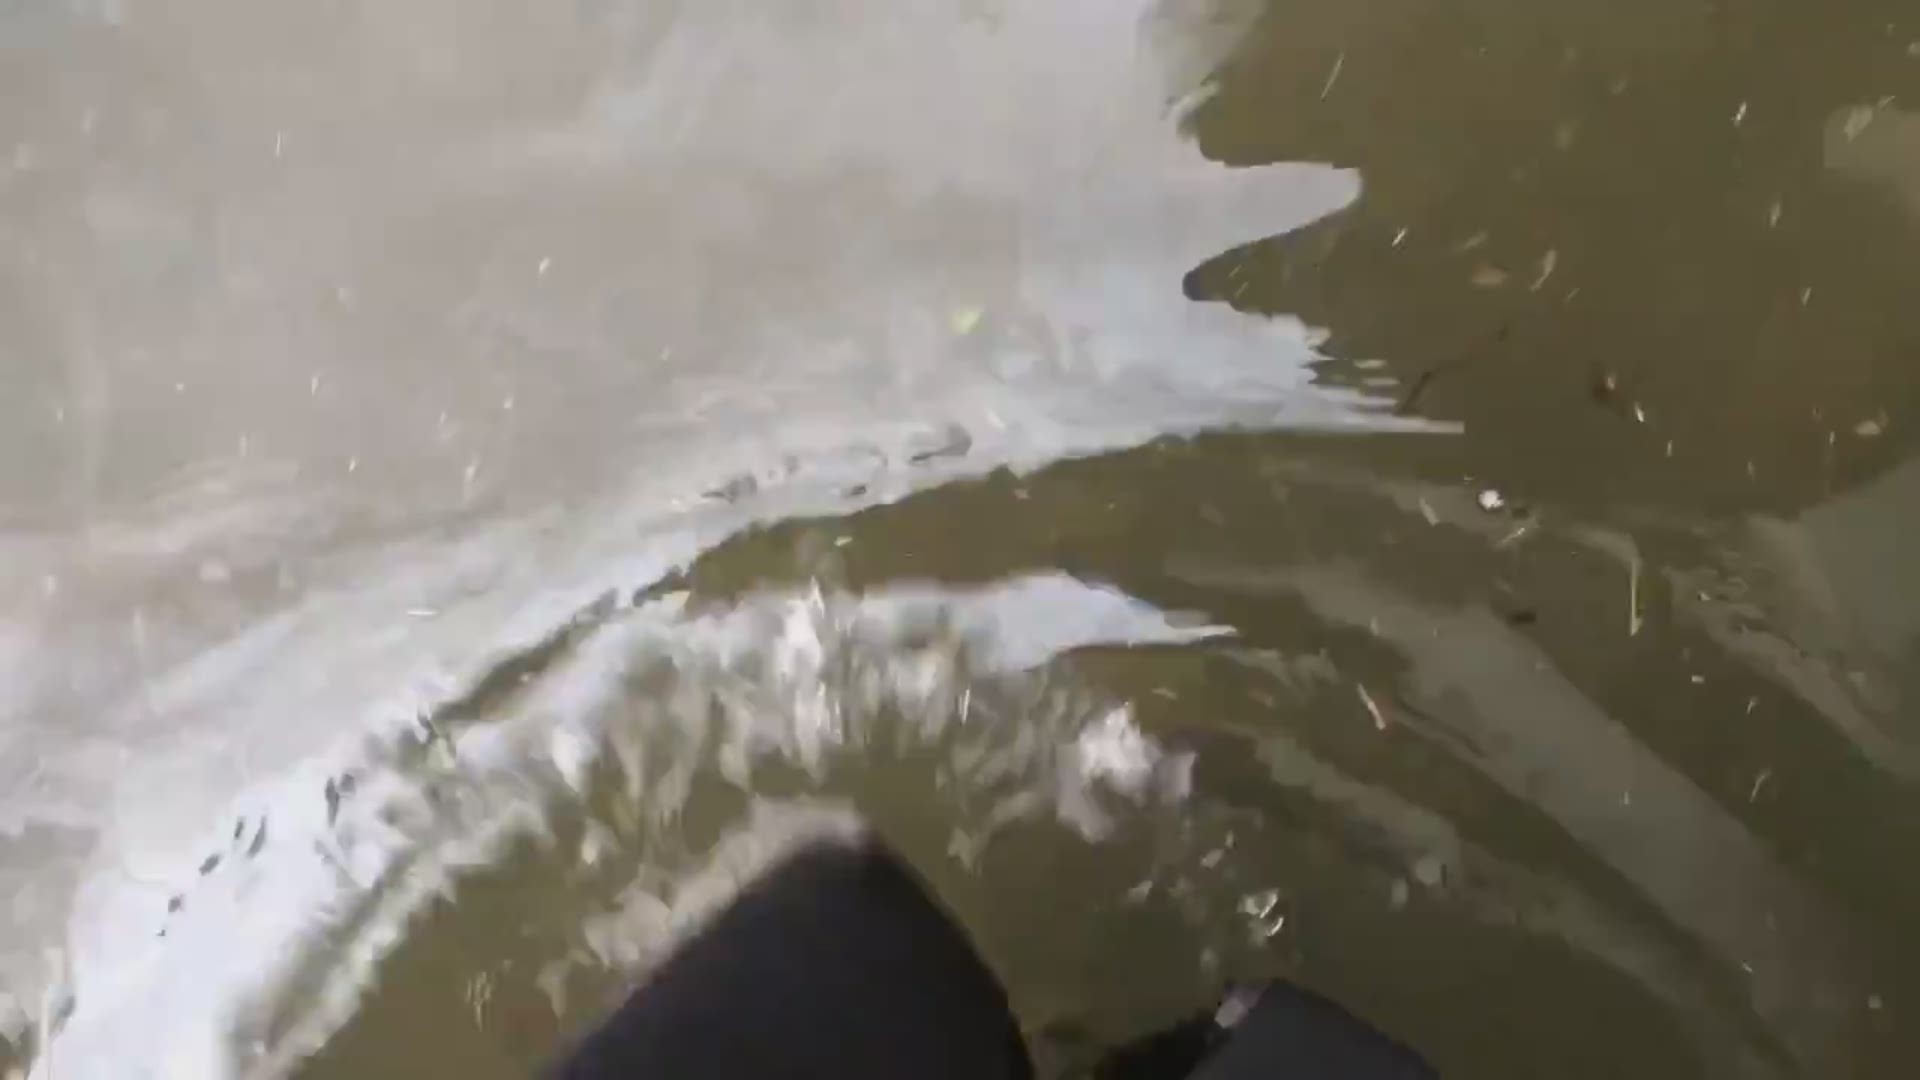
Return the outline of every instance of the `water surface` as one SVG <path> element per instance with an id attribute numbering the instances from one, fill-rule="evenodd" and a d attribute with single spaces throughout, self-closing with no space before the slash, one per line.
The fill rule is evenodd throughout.
<path id="1" fill-rule="evenodd" d="M 850 807 L 895 837 L 975 931 L 1050 1067 L 1196 1005 L 1225 977 L 1278 972 L 1335 995 L 1460 1076 L 1901 1077 L 1920 1051 L 1907 1016 L 1920 989 L 1920 583 L 1898 540 L 1919 518 L 1920 22 L 1877 0 L 1575 6 L 930 0 L 265 5 L 195 0 L 169 6 L 15 5 L 0 23 L 0 712 L 0 887 L 14 918 L 0 945 L 0 1065 L 42 1076 L 524 1076 L 640 972 L 715 876 L 714 853 Z"/>

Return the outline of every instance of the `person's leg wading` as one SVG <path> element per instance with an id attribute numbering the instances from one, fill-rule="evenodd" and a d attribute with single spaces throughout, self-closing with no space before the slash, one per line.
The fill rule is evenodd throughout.
<path id="1" fill-rule="evenodd" d="M 584 1039 L 554 1073 L 563 1080 L 1030 1080 L 1033 1073 L 1003 990 L 959 928 L 929 895 L 911 869 L 874 838 L 809 840 L 748 885 L 725 909 L 668 957 L 612 1016 Z"/>

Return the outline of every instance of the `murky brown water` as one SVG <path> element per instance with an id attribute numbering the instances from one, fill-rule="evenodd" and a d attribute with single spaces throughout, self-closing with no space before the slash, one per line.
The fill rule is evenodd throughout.
<path id="1" fill-rule="evenodd" d="M 1565 5 L 1059 0 L 660 0 L 125 4 L 79 1 L 0 8 L 0 896 L 0 1076 L 524 1076 L 646 962 L 720 837 L 773 830 L 809 806 L 852 804 L 896 837 L 971 924 L 1051 1061 L 1195 1006 L 1225 976 L 1283 972 L 1334 995 L 1420 1048 L 1451 1077 L 1907 1077 L 1920 1044 L 1920 575 L 1899 540 L 1920 510 L 1920 18 L 1890 0 Z"/>

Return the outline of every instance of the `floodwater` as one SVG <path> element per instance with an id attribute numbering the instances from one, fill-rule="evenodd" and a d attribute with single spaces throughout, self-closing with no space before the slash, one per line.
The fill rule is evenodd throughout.
<path id="1" fill-rule="evenodd" d="M 713 854 L 852 807 L 896 839 L 976 933 L 1051 1072 L 1070 1073 L 1092 1048 L 1198 1006 L 1224 978 L 1283 973 L 1345 1001 L 1459 1077 L 1909 1077 L 1920 1058 L 1920 576 L 1901 539 L 1920 524 L 1920 15 L 1892 0 L 1539 3 L 1289 0 L 404 0 L 66 0 L 0 6 L 0 912 L 0 1077 L 525 1076 L 640 973 L 717 874 Z"/>

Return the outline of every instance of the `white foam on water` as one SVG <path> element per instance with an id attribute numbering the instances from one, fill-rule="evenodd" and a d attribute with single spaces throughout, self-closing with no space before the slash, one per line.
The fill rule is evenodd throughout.
<path id="1" fill-rule="evenodd" d="M 356 985 L 420 900 L 536 817 L 548 772 L 580 782 L 592 736 L 577 729 L 631 641 L 577 645 L 616 653 L 578 679 L 542 676 L 538 697 L 464 734 L 458 770 L 443 764 L 451 805 L 420 808 L 418 775 L 355 797 L 418 819 L 418 829 L 330 819 L 325 783 L 409 746 L 417 716 L 453 698 L 608 595 L 624 596 L 753 521 L 864 506 L 947 480 L 1219 428 L 1420 429 L 1371 398 L 1314 385 L 1315 331 L 1185 299 L 1180 278 L 1205 258 L 1339 211 L 1359 194 L 1354 173 L 1310 163 L 1236 169 L 1206 160 L 1180 128 L 1245 19 L 1209 3 L 721 0 L 626 7 L 617 29 L 493 8 L 497 38 L 442 33 L 430 8 L 367 4 L 347 30 L 313 13 L 297 35 L 244 5 L 205 0 L 164 19 L 129 10 L 114 38 L 187 63 L 217 91 L 209 102 L 101 75 L 104 97 L 151 102 L 145 172 L 76 175 L 71 208 L 35 216 L 37 245 L 65 251 L 43 267 L 50 341 L 72 354 L 76 523 L 53 513 L 0 573 L 10 607 L 0 659 L 26 682 L 1 705 L 0 775 L 32 762 L 30 781 L 0 796 L 9 830 L 56 822 L 92 841 L 52 857 L 45 874 L 75 879 L 64 937 L 78 1004 L 53 1046 L 57 1076 L 216 1076 L 279 1068 L 350 1009 Z M 798 597 L 783 632 L 749 638 L 782 658 L 761 684 L 785 687 L 721 758 L 744 766 L 769 747 L 817 769 L 855 734 L 820 682 L 815 599 Z M 1072 641 L 1171 633 L 1170 623 L 1116 595 L 1054 579 L 1010 585 L 1048 598 L 1014 621 L 980 649 L 1030 661 Z M 270 1000 L 311 961 L 290 943 L 360 902 L 372 903 L 308 1027 L 280 1033 L 252 1066 L 220 1049 L 259 1024 L 238 1003 Z M 286 50 L 314 81 L 356 77 L 337 103 L 285 89 Z M 234 818 L 271 822 L 261 853 L 229 852 Z M 527 101 L 500 98 L 498 71 L 533 71 Z M 45 970 L 8 962 L 7 977 L 31 1001 Z M 1084 775 L 1130 792 L 1136 770 L 1097 765 Z M 148 369 L 178 362 L 160 401 L 143 399 Z M 180 197 L 215 168 L 213 209 Z M 214 136 L 172 143 L 197 108 Z M 155 938 L 173 891 L 193 899 Z M 117 257 L 132 242 L 167 267 Z M 747 477 L 737 499 L 701 497 Z"/>

